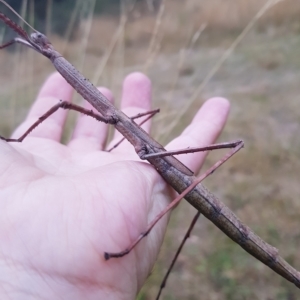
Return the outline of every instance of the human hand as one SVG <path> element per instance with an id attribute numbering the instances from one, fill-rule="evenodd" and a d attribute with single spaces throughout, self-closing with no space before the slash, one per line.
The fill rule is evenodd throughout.
<path id="1" fill-rule="evenodd" d="M 152 268 L 161 246 L 168 218 L 164 217 L 130 254 L 118 259 L 104 260 L 104 252 L 118 252 L 123 250 L 146 228 L 148 223 L 167 205 L 175 193 L 167 185 L 150 164 L 140 161 L 132 146 L 126 141 L 110 153 L 104 151 L 108 126 L 86 116 L 80 115 L 70 142 L 63 146 L 60 141 L 67 112 L 61 109 L 36 128 L 21 144 L 0 142 L 0 299 L 134 299 Z M 198 112 L 192 122 L 179 137 L 165 147 L 169 150 L 206 145 L 213 143 L 221 131 L 226 121 L 229 108 L 228 100 L 220 98 L 213 98 L 206 102 Z M 26 119 L 12 135 L 17 138 L 35 121 L 60 99 L 71 101 L 72 89 L 59 74 L 55 73 L 46 81 Z M 121 109 L 129 116 L 150 110 L 151 92 L 151 84 L 148 78 L 139 73 L 132 73 L 124 81 Z M 184 155 L 178 158 L 195 172 L 199 171 L 205 157 L 205 153 L 198 153 L 191 156 Z M 111 92 L 102 88 L 102 92 L 113 102 Z M 120 139 L 120 134 L 116 132 L 110 146 Z M 149 133 L 150 122 L 142 127 Z"/>

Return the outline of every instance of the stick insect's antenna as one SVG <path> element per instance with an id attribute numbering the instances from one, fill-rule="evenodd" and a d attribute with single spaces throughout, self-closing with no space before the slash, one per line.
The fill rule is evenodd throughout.
<path id="1" fill-rule="evenodd" d="M 21 17 L 20 14 L 17 13 L 8 3 L 3 0 L 0 0 L 0 2 L 1 2 L 7 7 L 17 16 L 27 25 L 34 31 L 37 32 L 37 30 L 33 28 L 30 24 Z"/>

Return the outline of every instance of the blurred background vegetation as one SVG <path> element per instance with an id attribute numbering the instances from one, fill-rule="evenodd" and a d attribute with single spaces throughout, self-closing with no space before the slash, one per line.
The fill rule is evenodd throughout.
<path id="1" fill-rule="evenodd" d="M 98 15 L 102 13 L 107 14 L 107 12 L 118 14 L 121 6 L 120 4 L 120 0 L 106 0 L 90 1 L 82 2 L 84 1 L 72 0 L 48 0 L 44 1 L 38 0 L 31 0 L 27 1 L 21 0 L 10 0 L 12 1 L 7 1 L 11 7 L 22 14 L 27 20 L 31 20 L 31 25 L 36 27 L 42 32 L 52 32 L 61 35 L 65 34 L 67 29 L 70 27 L 72 36 L 78 28 L 80 20 L 84 18 L 88 18 L 91 11 L 90 6 L 91 4 L 93 6 L 92 13 Z M 9 16 L 12 17 L 13 13 L 5 6 L 2 11 Z"/>
<path id="2" fill-rule="evenodd" d="M 162 113 L 154 119 L 153 136 L 164 144 L 180 133 L 206 99 L 213 96 L 222 96 L 230 99 L 232 106 L 230 118 L 219 141 L 244 139 L 246 147 L 205 182 L 239 217 L 268 242 L 280 249 L 280 254 L 294 266 L 300 270 L 300 188 L 299 181 L 300 159 L 300 83 L 300 0 L 275 1 L 259 0 L 185 0 L 124 0 L 120 1 L 96 0 L 52 0 L 42 1 L 24 0 L 20 1 L 8 1 L 38 30 L 46 33 L 56 48 L 95 84 L 109 87 L 119 100 L 122 81 L 125 75 L 132 71 L 144 71 L 153 81 L 153 107 L 161 107 Z M 299 299 L 299 290 L 250 256 L 225 236 L 208 221 L 201 217 L 169 280 L 162 299 Z M 7 136 L 25 116 L 28 109 L 42 83 L 53 70 L 49 61 L 29 49 L 13 46 L 14 51 L 1 51 L 0 56 L 1 83 L 0 94 L 0 133 Z M 187 203 L 182 203 L 173 213 L 159 260 L 138 299 L 153 299 L 165 271 L 195 211 Z M 1 41 L 14 36 L 13 32 L 1 25 L 0 30 Z M 222 156 L 222 151 L 209 154 L 206 168 Z M 77 115 L 70 114 L 68 125 L 69 132 Z M 6 11 L 2 5 L 0 11 Z M 64 139 L 68 139 L 68 130 Z"/>

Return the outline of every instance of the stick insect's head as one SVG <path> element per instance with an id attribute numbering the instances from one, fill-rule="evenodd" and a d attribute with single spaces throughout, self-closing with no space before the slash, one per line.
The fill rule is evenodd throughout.
<path id="1" fill-rule="evenodd" d="M 51 43 L 45 35 L 41 33 L 36 31 L 37 32 L 33 32 L 30 36 L 30 39 L 28 39 L 29 44 L 31 44 L 32 48 L 49 58 L 53 55 L 52 54 L 53 47 Z"/>
<path id="2" fill-rule="evenodd" d="M 1 20 L 18 34 L 21 37 L 17 37 L 1 46 L 0 44 L 0 49 L 2 49 L 11 45 L 17 42 L 32 48 L 42 54 L 50 58 L 52 54 L 53 47 L 52 45 L 46 36 L 39 32 L 38 32 L 17 14 L 20 18 L 34 30 L 34 33 L 33 33 L 29 36 L 25 30 L 16 23 L 13 21 L 0 11 L 0 20 Z M 3 1 L 1 0 L 0 0 L 1 3 Z"/>
<path id="3" fill-rule="evenodd" d="M 43 49 L 47 48 L 52 47 L 52 45 L 51 43 L 45 35 L 39 32 L 35 32 L 30 35 L 31 39 L 31 40 L 35 46 L 39 46 L 38 47 Z"/>

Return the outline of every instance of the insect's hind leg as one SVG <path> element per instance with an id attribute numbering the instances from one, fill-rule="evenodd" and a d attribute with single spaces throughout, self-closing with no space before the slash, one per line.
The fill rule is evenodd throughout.
<path id="1" fill-rule="evenodd" d="M 202 175 L 194 180 L 192 184 L 189 186 L 180 194 L 160 213 L 149 223 L 145 231 L 140 234 L 129 246 L 129 247 L 122 251 L 114 253 L 110 252 L 105 252 L 104 255 L 105 260 L 110 260 L 108 259 L 122 257 L 128 254 L 143 238 L 147 236 L 158 221 L 169 211 L 173 208 L 190 192 L 202 181 L 211 174 L 244 146 L 244 144 L 241 140 L 236 142 L 236 146 L 221 159 L 217 162 Z"/>

